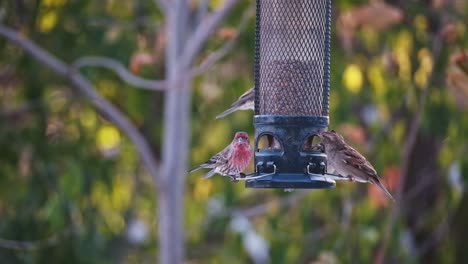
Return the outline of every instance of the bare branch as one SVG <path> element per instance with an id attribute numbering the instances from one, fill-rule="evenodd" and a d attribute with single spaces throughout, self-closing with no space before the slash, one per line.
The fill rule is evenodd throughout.
<path id="1" fill-rule="evenodd" d="M 195 30 L 190 36 L 186 42 L 187 43 L 181 57 L 182 65 L 188 67 L 195 58 L 208 38 L 212 33 L 219 25 L 229 12 L 235 5 L 239 0 L 225 0 L 222 6 L 213 13 L 207 17 L 197 26 Z"/>
<path id="2" fill-rule="evenodd" d="M 402 201 L 405 184 L 409 173 L 410 161 L 410 157 L 416 143 L 417 138 L 423 118 L 425 112 L 425 108 L 429 94 L 431 86 L 433 83 L 436 73 L 433 72 L 430 76 L 428 81 L 420 97 L 416 112 L 411 120 L 405 146 L 403 150 L 400 170 L 401 174 L 399 184 L 396 190 L 396 202 L 391 211 L 389 216 L 389 220 L 385 230 L 383 241 L 378 251 L 378 257 L 375 262 L 379 264 L 384 263 L 386 254 L 393 229 L 396 222 L 402 210 L 405 209 Z M 443 28 L 441 24 L 438 30 L 432 40 L 432 53 L 435 66 L 439 63 L 443 40 L 442 36 Z"/>
<path id="3" fill-rule="evenodd" d="M 79 92 L 91 101 L 97 111 L 106 117 L 124 132 L 135 146 L 150 174 L 153 176 L 155 184 L 161 188 L 159 181 L 157 166 L 152 152 L 147 141 L 143 136 L 134 126 L 123 113 L 98 94 L 91 83 L 72 67 L 55 57 L 32 42 L 26 39 L 10 28 L 0 25 L 0 36 L 6 37 L 6 39 L 24 50 L 39 62 L 51 68 L 54 72 L 70 81 Z"/>
<path id="4" fill-rule="evenodd" d="M 193 68 L 190 72 L 193 76 L 201 74 L 205 72 L 215 64 L 221 59 L 228 54 L 228 53 L 234 46 L 242 32 L 246 29 L 249 20 L 253 14 L 255 10 L 253 6 L 251 6 L 244 12 L 236 34 L 227 42 L 219 49 L 211 53 L 197 66 Z"/>
<path id="5" fill-rule="evenodd" d="M 112 70 L 124 81 L 138 88 L 150 90 L 164 91 L 169 84 L 169 82 L 165 80 L 149 80 L 135 75 L 129 71 L 127 69 L 123 64 L 114 59 L 105 57 L 86 56 L 78 59 L 72 64 L 77 70 L 87 66 L 102 67 Z M 244 12 L 236 34 L 218 50 L 211 53 L 197 66 L 193 68 L 179 80 L 174 81 L 182 81 L 204 73 L 230 52 L 235 45 L 241 34 L 246 28 L 250 19 L 254 12 L 253 5 Z"/>
<path id="6" fill-rule="evenodd" d="M 199 0 L 197 13 L 197 17 L 196 21 L 197 25 L 200 21 L 202 21 L 204 17 L 205 17 L 208 12 L 208 8 L 209 8 L 208 4 L 208 0 Z"/>
<path id="7" fill-rule="evenodd" d="M 86 56 L 78 59 L 72 64 L 75 68 L 79 70 L 81 68 L 88 66 L 94 66 L 103 67 L 112 70 L 124 81 L 136 87 L 144 89 L 153 90 L 164 90 L 167 85 L 167 82 L 162 80 L 150 80 L 142 78 L 133 74 L 122 64 L 114 59 L 103 57 Z"/>

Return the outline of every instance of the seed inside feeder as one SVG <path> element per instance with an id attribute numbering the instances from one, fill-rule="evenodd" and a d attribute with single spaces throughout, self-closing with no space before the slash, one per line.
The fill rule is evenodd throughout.
<path id="1" fill-rule="evenodd" d="M 260 113 L 264 115 L 270 114 L 275 115 L 295 115 L 299 116 L 316 115 L 318 116 L 322 114 L 322 95 L 323 91 L 322 78 L 323 66 L 314 61 L 284 60 L 280 61 L 276 61 L 266 62 L 261 74 L 263 81 L 260 86 L 260 96 L 262 99 L 260 105 Z"/>

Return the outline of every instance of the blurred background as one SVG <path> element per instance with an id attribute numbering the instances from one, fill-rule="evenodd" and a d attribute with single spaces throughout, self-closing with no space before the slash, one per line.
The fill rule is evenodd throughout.
<path id="1" fill-rule="evenodd" d="M 202 163 L 227 145 L 236 131 L 246 131 L 253 137 L 253 111 L 238 112 L 219 120 L 213 119 L 253 85 L 255 25 L 254 1 L 236 0 L 151 1 L 145 0 L 1 0 L 0 5 L 0 263 L 192 263 L 468 263 L 467 247 L 468 195 L 463 186 L 468 182 L 468 57 L 467 48 L 468 3 L 463 0 L 359 1 L 333 0 L 331 67 L 330 128 L 341 132 L 350 144 L 367 156 L 398 201 L 394 205 L 374 186 L 340 181 L 334 190 L 297 190 L 291 193 L 270 189 L 245 189 L 243 183 L 232 183 L 225 176 L 202 180 L 203 171 L 185 175 L 187 168 Z M 192 32 L 198 32 L 204 39 L 200 42 Z M 168 84 L 164 79 L 185 80 Z M 177 66 L 177 60 L 187 61 Z"/>

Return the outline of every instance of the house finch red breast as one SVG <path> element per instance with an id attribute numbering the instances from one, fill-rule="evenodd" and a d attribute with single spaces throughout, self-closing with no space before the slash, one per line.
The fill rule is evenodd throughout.
<path id="1" fill-rule="evenodd" d="M 353 181 L 362 182 L 369 182 L 376 185 L 385 192 L 385 193 L 391 200 L 395 200 L 392 196 L 380 181 L 375 170 L 371 164 L 357 151 L 346 143 L 341 135 L 332 130 L 320 133 L 319 136 L 325 148 L 325 152 L 327 155 L 328 166 L 335 170 L 340 175 L 348 178 Z"/>
<path id="2" fill-rule="evenodd" d="M 204 168 L 208 168 L 212 169 L 202 179 L 206 179 L 217 173 L 222 175 L 231 177 L 234 180 L 236 180 L 236 176 L 243 172 L 245 168 L 249 165 L 253 154 L 248 135 L 246 132 L 237 132 L 234 137 L 233 141 L 227 147 L 204 163 L 190 170 L 189 173 Z"/>
<path id="3" fill-rule="evenodd" d="M 217 119 L 224 117 L 238 110 L 254 110 L 254 103 L 255 95 L 254 88 L 252 87 L 238 98 L 238 100 L 232 104 L 230 108 L 218 115 L 216 118 Z"/>

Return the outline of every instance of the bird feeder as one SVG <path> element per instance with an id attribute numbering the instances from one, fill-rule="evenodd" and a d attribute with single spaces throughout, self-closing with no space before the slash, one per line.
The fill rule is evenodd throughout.
<path id="1" fill-rule="evenodd" d="M 255 107 L 254 125 L 255 129 L 255 175 L 246 180 L 246 187 L 255 188 L 335 188 L 335 182 L 325 177 L 327 162 L 326 154 L 312 146 L 312 140 L 318 133 L 327 129 L 329 122 L 330 37 L 331 9 L 331 0 L 256 0 L 256 14 Z M 261 146 L 260 142 L 266 138 L 267 146 Z"/>

